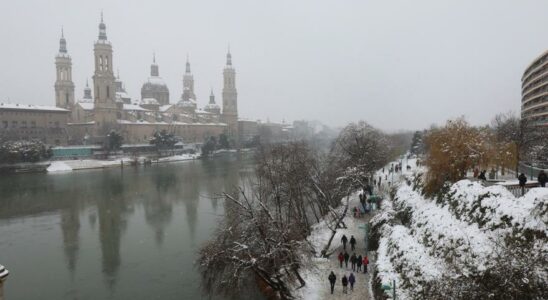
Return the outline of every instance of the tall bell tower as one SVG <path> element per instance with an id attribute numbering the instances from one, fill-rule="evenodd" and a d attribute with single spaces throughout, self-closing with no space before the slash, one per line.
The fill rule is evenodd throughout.
<path id="1" fill-rule="evenodd" d="M 232 57 L 229 49 L 226 58 L 226 65 L 223 72 L 223 87 L 222 94 L 223 108 L 221 117 L 222 121 L 228 125 L 227 132 L 228 136 L 238 145 L 238 116 L 237 101 L 236 78 L 236 73 L 233 67 L 232 62 Z"/>
<path id="2" fill-rule="evenodd" d="M 117 108 L 115 100 L 116 87 L 115 82 L 115 77 L 113 72 L 112 47 L 110 43 L 107 39 L 106 31 L 106 27 L 103 21 L 103 15 L 101 12 L 101 21 L 99 25 L 99 34 L 98 39 L 94 45 L 95 72 L 93 76 L 94 96 L 94 117 L 97 136 L 105 136 L 109 131 L 114 130 L 118 127 L 117 118 Z"/>
<path id="3" fill-rule="evenodd" d="M 55 58 L 56 72 L 55 92 L 56 106 L 64 109 L 72 110 L 74 103 L 74 89 L 75 87 L 72 81 L 72 65 L 71 58 L 67 52 L 66 41 L 64 37 L 64 33 L 62 28 L 61 32 L 60 45 L 59 51 Z"/>

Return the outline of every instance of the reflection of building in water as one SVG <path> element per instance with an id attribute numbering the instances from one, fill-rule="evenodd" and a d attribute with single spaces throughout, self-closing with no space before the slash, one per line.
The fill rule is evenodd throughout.
<path id="1" fill-rule="evenodd" d="M 126 215 L 127 209 L 124 197 L 124 190 L 123 185 L 119 178 L 115 179 L 110 176 L 103 177 L 103 184 L 108 187 L 101 190 L 103 192 L 98 195 L 97 206 L 99 225 L 99 238 L 102 255 L 102 270 L 105 275 L 108 287 L 112 290 L 116 283 L 118 270 L 121 264 L 120 249 L 120 242 L 122 233 L 126 226 Z"/>
<path id="2" fill-rule="evenodd" d="M 172 191 L 173 189 L 177 189 L 178 182 L 177 177 L 174 173 L 161 173 L 154 177 L 155 191 L 154 195 L 147 196 L 144 200 L 144 208 L 146 221 L 153 229 L 155 233 L 155 240 L 157 245 L 162 245 L 164 237 L 165 228 L 171 223 L 173 212 Z M 148 190 L 152 194 L 152 188 Z"/>
<path id="3" fill-rule="evenodd" d="M 78 206 L 78 202 L 72 202 L 70 207 L 61 211 L 61 227 L 63 238 L 63 244 L 68 268 L 72 275 L 74 275 L 75 268 L 79 250 L 79 234 L 80 224 Z"/>

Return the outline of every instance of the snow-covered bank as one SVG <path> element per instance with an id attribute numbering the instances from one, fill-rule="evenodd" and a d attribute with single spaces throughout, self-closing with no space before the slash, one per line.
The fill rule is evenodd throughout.
<path id="1" fill-rule="evenodd" d="M 521 285 L 528 285 L 527 289 L 534 291 L 547 284 L 548 272 L 541 262 L 546 260 L 548 227 L 548 188 L 533 188 L 525 196 L 517 198 L 504 187 L 499 185 L 485 187 L 481 183 L 468 180 L 463 180 L 453 184 L 447 193 L 439 199 L 428 199 L 421 194 L 420 187 L 408 185 L 414 181 L 410 174 L 404 174 L 399 182 L 394 182 L 395 193 L 394 200 L 383 200 L 382 212 L 372 219 L 372 227 L 380 236 L 377 261 L 378 280 L 384 285 L 390 284 L 392 280 L 396 280 L 397 299 L 424 299 L 447 290 L 446 297 L 450 298 L 457 293 L 471 297 L 483 297 L 485 292 L 495 294 L 494 287 L 486 288 L 480 278 L 488 277 L 487 281 L 502 285 L 501 293 L 510 288 L 503 284 L 505 272 L 512 272 Z M 534 259 L 524 262 L 506 260 L 522 250 L 526 252 Z M 385 295 L 391 297 L 391 292 Z M 518 291 L 520 287 L 512 289 Z"/>
<path id="2" fill-rule="evenodd" d="M 51 165 L 47 168 L 47 172 L 63 172 L 72 171 L 73 169 L 63 161 L 55 161 L 50 164 Z"/>

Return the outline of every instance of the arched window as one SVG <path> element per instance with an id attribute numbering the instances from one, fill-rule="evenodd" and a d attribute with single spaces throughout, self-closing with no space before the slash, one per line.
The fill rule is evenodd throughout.
<path id="1" fill-rule="evenodd" d="M 108 56 L 105 56 L 105 67 L 104 65 L 105 71 L 108 71 L 109 67 L 109 63 Z"/>
<path id="2" fill-rule="evenodd" d="M 102 56 L 99 56 L 99 70 L 102 71 L 103 69 L 103 60 Z"/>
<path id="3" fill-rule="evenodd" d="M 66 105 L 68 105 L 69 101 L 69 93 L 66 93 L 65 95 Z"/>
<path id="4" fill-rule="evenodd" d="M 106 97 L 109 98 L 110 98 L 110 89 L 108 85 L 106 88 Z"/>

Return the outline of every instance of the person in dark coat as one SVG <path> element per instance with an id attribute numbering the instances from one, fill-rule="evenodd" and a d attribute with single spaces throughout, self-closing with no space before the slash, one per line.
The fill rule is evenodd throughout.
<path id="1" fill-rule="evenodd" d="M 363 262 L 364 274 L 367 273 L 367 269 L 368 267 L 369 261 L 367 256 L 364 256 L 363 258 Z"/>
<path id="2" fill-rule="evenodd" d="M 353 235 L 352 235 L 350 239 L 351 251 L 354 251 L 355 250 L 356 240 Z"/>
<path id="3" fill-rule="evenodd" d="M 343 267 L 344 255 L 341 251 L 338 256 L 338 259 L 340 263 L 340 267 L 342 268 Z"/>
<path id="4" fill-rule="evenodd" d="M 366 199 L 367 198 L 365 194 L 365 192 L 361 193 L 360 194 L 360 202 L 364 211 L 365 211 L 365 207 Z"/>
<path id="5" fill-rule="evenodd" d="M 328 277 L 329 282 L 330 282 L 331 293 L 332 295 L 334 291 L 334 287 L 336 282 L 336 276 L 332 270 L 330 274 Z"/>
<path id="6" fill-rule="evenodd" d="M 343 293 L 347 294 L 347 290 L 348 280 L 345 274 L 342 278 L 343 292 Z"/>
<path id="7" fill-rule="evenodd" d="M 541 170 L 538 175 L 537 179 L 540 186 L 542 187 L 546 187 L 546 183 L 548 182 L 548 175 L 543 171 L 545 170 Z"/>
<path id="8" fill-rule="evenodd" d="M 523 196 L 525 193 L 525 185 L 527 182 L 527 176 L 523 173 L 522 173 L 518 176 L 519 185 L 521 188 L 521 192 Z"/>
<path id="9" fill-rule="evenodd" d="M 486 175 L 486 170 L 482 170 L 484 171 L 481 171 L 478 177 L 478 179 L 486 181 L 484 180 L 487 180 L 486 176 L 485 173 Z"/>
<path id="10" fill-rule="evenodd" d="M 343 248 L 346 252 L 346 246 L 348 239 L 346 236 L 347 235 L 343 235 L 341 239 L 341 241 L 343 244 Z"/>
<path id="11" fill-rule="evenodd" d="M 527 178 L 525 174 L 523 173 L 521 173 L 518 177 L 519 182 L 519 186 L 522 187 L 524 187 L 527 182 Z"/>
<path id="12" fill-rule="evenodd" d="M 348 262 L 350 257 L 348 253 L 345 251 L 344 255 L 345 265 L 346 269 L 348 266 Z"/>
<path id="13" fill-rule="evenodd" d="M 350 290 L 353 291 L 353 287 L 355 282 L 356 281 L 354 276 L 353 273 L 351 273 L 348 279 L 348 280 L 350 284 Z"/>
<path id="14" fill-rule="evenodd" d="M 353 271 L 355 271 L 357 261 L 356 261 L 357 259 L 357 257 L 354 252 L 350 258 L 351 266 Z"/>
<path id="15" fill-rule="evenodd" d="M 360 272 L 362 267 L 363 262 L 363 258 L 360 254 L 357 258 L 356 263 L 357 265 L 356 272 Z"/>

